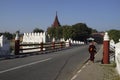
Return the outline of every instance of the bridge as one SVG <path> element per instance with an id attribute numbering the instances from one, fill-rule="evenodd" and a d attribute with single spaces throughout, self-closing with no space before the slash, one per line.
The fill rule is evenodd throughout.
<path id="1" fill-rule="evenodd" d="M 78 70 L 83 66 L 88 59 L 89 57 L 88 49 L 88 45 L 85 44 L 83 45 L 71 47 L 68 49 L 64 49 L 60 51 L 54 52 L 49 53 L 45 54 L 34 55 L 25 57 L 12 59 L 6 60 L 1 60 L 0 63 L 0 80 L 70 80 L 77 71 Z M 97 43 L 96 47 L 98 52 L 101 47 L 101 45 L 98 45 Z"/>

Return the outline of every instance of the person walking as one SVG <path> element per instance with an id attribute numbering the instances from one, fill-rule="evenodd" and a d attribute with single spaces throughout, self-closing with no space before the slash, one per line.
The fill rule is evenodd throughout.
<path id="1" fill-rule="evenodd" d="M 90 54 L 90 56 L 89 60 L 93 62 L 94 62 L 95 56 L 94 58 L 96 51 L 96 49 L 95 42 L 92 41 L 89 46 L 88 50 Z"/>

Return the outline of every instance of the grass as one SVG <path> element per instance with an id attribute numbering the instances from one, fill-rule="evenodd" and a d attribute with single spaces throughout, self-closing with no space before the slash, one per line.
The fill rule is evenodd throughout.
<path id="1" fill-rule="evenodd" d="M 101 65 L 104 71 L 104 73 L 103 71 L 104 75 L 103 80 L 120 80 L 120 76 L 117 72 L 115 68 L 116 66 L 115 62 L 111 62 L 110 64 L 103 64 Z"/>

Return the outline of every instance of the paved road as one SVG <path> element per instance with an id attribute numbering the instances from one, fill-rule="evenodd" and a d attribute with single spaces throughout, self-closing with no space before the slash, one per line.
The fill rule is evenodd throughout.
<path id="1" fill-rule="evenodd" d="M 88 59 L 89 55 L 88 50 L 87 52 L 88 45 L 84 45 L 82 46 L 76 47 L 69 49 L 57 52 L 49 53 L 48 54 L 36 55 L 22 58 L 12 59 L 0 61 L 0 80 L 70 80 L 72 77 L 76 72 L 85 62 Z M 100 45 L 97 46 L 97 47 L 99 51 Z"/>

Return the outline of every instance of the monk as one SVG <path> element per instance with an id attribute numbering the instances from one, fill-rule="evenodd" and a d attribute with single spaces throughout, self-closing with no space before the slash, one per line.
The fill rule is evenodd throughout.
<path id="1" fill-rule="evenodd" d="M 94 57 L 96 52 L 96 48 L 94 44 L 95 44 L 95 42 L 91 42 L 89 46 L 88 50 L 90 54 L 90 61 L 94 62 L 94 58 L 96 57 Z"/>

